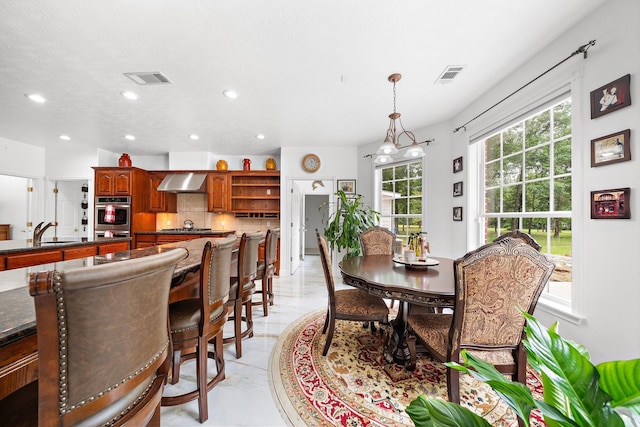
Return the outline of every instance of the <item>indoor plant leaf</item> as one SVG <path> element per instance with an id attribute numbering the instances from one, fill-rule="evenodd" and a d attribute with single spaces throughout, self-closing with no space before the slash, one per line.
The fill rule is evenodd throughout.
<path id="1" fill-rule="evenodd" d="M 414 423 L 416 427 L 442 426 L 445 427 L 457 427 L 461 426 L 470 427 L 490 427 L 489 423 L 481 417 L 460 405 L 438 399 L 427 399 L 425 395 L 420 395 L 415 399 L 406 407 L 406 411 Z"/>
<path id="2" fill-rule="evenodd" d="M 607 394 L 612 397 L 611 405 L 614 407 L 620 406 L 627 407 L 640 415 L 640 359 L 620 361 L 612 361 L 600 363 L 596 367 L 600 375 L 600 385 Z"/>

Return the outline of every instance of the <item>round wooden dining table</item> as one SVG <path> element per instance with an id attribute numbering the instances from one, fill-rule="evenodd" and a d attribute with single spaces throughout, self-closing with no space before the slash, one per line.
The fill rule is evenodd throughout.
<path id="1" fill-rule="evenodd" d="M 438 307 L 453 307 L 455 297 L 453 259 L 437 257 L 429 257 L 429 259 L 436 260 L 438 265 L 417 269 L 394 261 L 392 255 L 371 255 L 349 257 L 342 260 L 339 266 L 344 283 L 363 289 L 374 295 L 400 301 L 397 317 L 391 323 L 393 330 L 392 339 L 389 349 L 385 349 L 396 363 L 406 365 L 410 358 L 406 342 L 408 305 L 429 307 L 431 309 Z"/>

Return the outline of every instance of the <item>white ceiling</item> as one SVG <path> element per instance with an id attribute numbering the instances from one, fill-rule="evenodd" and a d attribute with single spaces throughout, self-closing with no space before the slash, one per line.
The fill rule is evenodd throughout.
<path id="1" fill-rule="evenodd" d="M 185 151 L 206 151 L 227 155 L 276 154 L 281 146 L 359 145 L 383 140 L 393 106 L 392 84 L 386 78 L 394 71 L 404 76 L 397 86 L 397 106 L 406 129 L 418 129 L 450 118 L 606 0 L 406 0 L 400 1 L 362 0 L 3 0 L 0 4 L 0 137 L 40 146 L 56 145 L 60 134 L 71 135 L 71 143 L 140 155 Z M 140 86 L 123 76 L 124 72 L 162 71 L 173 84 Z M 466 69 L 450 85 L 433 84 L 447 65 L 466 65 Z M 40 93 L 49 101 L 37 105 L 24 96 L 29 93 Z M 119 95 L 124 90 L 134 90 L 141 98 L 133 102 Z M 234 101 L 221 96 L 224 89 L 234 89 L 241 95 Z M 137 136 L 134 142 L 123 140 L 125 133 Z M 187 138 L 192 132 L 201 136 L 197 142 Z M 267 136 L 263 141 L 254 138 L 259 132 Z"/>

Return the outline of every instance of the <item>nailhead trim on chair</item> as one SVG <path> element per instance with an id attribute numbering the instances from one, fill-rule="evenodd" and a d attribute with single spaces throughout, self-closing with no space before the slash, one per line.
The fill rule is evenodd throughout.
<path id="1" fill-rule="evenodd" d="M 59 397 L 60 401 L 59 408 L 59 413 L 63 415 L 71 411 L 81 407 L 100 397 L 133 378 L 145 370 L 165 352 L 169 345 L 168 340 L 160 351 L 155 354 L 145 365 L 132 374 L 93 396 L 72 405 L 68 406 L 67 368 L 67 336 L 66 315 L 62 287 L 62 277 L 59 272 L 55 271 L 53 279 L 53 289 L 56 295 L 59 338 L 59 356 L 60 360 L 59 373 L 60 378 L 59 391 Z M 144 395 L 147 391 L 144 392 L 142 396 L 129 406 L 124 413 L 128 412 Z M 116 421 L 122 414 L 115 418 Z"/>

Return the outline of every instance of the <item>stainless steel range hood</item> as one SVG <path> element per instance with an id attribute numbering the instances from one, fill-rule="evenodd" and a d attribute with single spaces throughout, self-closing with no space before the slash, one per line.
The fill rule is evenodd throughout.
<path id="1" fill-rule="evenodd" d="M 156 190 L 177 193 L 189 192 L 196 193 L 206 193 L 206 173 L 178 172 L 180 173 L 169 173 L 163 180 Z"/>

